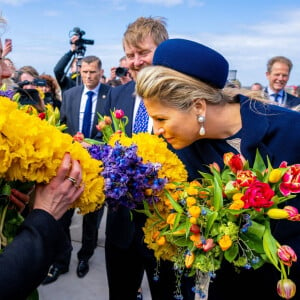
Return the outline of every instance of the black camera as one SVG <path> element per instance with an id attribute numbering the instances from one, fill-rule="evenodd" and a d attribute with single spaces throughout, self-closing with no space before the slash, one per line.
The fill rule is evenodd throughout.
<path id="1" fill-rule="evenodd" d="M 38 78 L 36 78 L 31 82 L 27 80 L 20 82 L 17 83 L 20 88 L 22 88 L 27 85 L 41 86 L 45 86 L 47 85 L 46 80 Z"/>
<path id="2" fill-rule="evenodd" d="M 85 39 L 81 38 L 85 35 L 85 31 L 82 30 L 78 27 L 74 27 L 72 31 L 71 29 L 70 36 L 76 35 L 80 38 L 75 42 L 76 47 L 77 46 L 75 51 L 78 55 L 83 57 L 85 53 L 86 49 L 87 48 L 83 45 L 92 45 L 94 44 L 94 40 L 89 39 Z"/>
<path id="3" fill-rule="evenodd" d="M 116 69 L 116 76 L 121 77 L 123 77 L 127 75 L 128 73 L 128 69 L 123 67 L 119 67 L 117 68 Z"/>

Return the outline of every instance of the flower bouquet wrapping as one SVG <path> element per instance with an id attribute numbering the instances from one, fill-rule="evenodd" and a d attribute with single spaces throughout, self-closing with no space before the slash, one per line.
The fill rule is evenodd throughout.
<path id="1" fill-rule="evenodd" d="M 165 210 L 157 209 L 152 212 L 148 211 L 148 218 L 144 229 L 146 242 L 149 248 L 153 249 L 157 258 L 172 260 L 179 271 L 188 270 L 191 275 L 196 275 L 196 291 L 202 299 L 205 295 L 210 278 L 216 277 L 215 271 L 221 268 L 222 261 L 226 260 L 237 268 L 256 269 L 260 267 L 265 263 L 270 263 L 282 274 L 277 286 L 278 295 L 289 300 L 295 295 L 296 286 L 288 277 L 289 269 L 297 259 L 296 255 L 292 248 L 287 245 L 280 245 L 272 234 L 270 227 L 271 219 L 286 219 L 292 221 L 300 221 L 300 214 L 296 208 L 288 205 L 284 206 L 284 202 L 294 197 L 296 193 L 300 193 L 300 165 L 289 166 L 284 162 L 277 168 L 272 168 L 270 161 L 266 167 L 258 151 L 252 169 L 242 156 L 227 152 L 224 156 L 225 169 L 221 171 L 218 165 L 214 163 L 210 167 L 211 173 L 201 173 L 202 179 L 198 181 L 169 184 L 162 199 L 165 203 Z M 197 276 L 201 276 L 207 282 L 197 282 Z"/>

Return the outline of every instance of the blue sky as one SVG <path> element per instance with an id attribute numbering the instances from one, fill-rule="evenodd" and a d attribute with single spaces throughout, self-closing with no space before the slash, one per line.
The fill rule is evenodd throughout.
<path id="1" fill-rule="evenodd" d="M 102 59 L 105 75 L 109 75 L 110 67 L 117 65 L 119 59 L 123 54 L 121 40 L 127 25 L 140 16 L 161 16 L 166 18 L 168 31 L 171 38 L 185 38 L 200 42 L 222 53 L 229 61 L 230 69 L 237 70 L 237 77 L 245 87 L 257 81 L 266 85 L 266 63 L 269 58 L 276 55 L 284 55 L 291 59 L 294 65 L 288 85 L 300 85 L 300 0 L 287 0 L 283 1 L 271 0 L 234 1 L 209 0 L 205 1 L 195 0 L 0 0 L 0 11 L 9 23 L 6 32 L 2 35 L 2 39 L 13 38 L 13 51 L 9 56 L 15 63 L 18 68 L 28 64 L 34 66 L 40 73 L 44 72 L 52 75 L 54 66 L 58 60 L 69 48 L 69 31 L 78 26 L 86 32 L 84 38 L 96 40 L 94 45 L 87 45 L 86 55 L 97 55 Z"/>

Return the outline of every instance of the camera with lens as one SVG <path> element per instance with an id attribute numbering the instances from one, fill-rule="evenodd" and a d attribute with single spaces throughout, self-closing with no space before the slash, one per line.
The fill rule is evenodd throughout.
<path id="1" fill-rule="evenodd" d="M 17 83 L 20 88 L 22 88 L 27 85 L 42 86 L 40 87 L 46 86 L 46 80 L 38 78 L 33 78 L 35 79 L 31 82 L 27 80 L 22 81 Z"/>
<path id="2" fill-rule="evenodd" d="M 70 36 L 72 36 L 74 35 L 79 37 L 79 39 L 75 42 L 76 48 L 75 52 L 80 56 L 84 56 L 86 49 L 87 48 L 83 45 L 92 45 L 94 44 L 94 40 L 89 39 L 85 39 L 81 38 L 85 35 L 85 31 L 82 30 L 78 27 L 74 27 L 72 31 L 71 29 Z"/>
<path id="3" fill-rule="evenodd" d="M 123 67 L 119 67 L 117 68 L 116 69 L 116 76 L 121 77 L 123 77 L 127 75 L 128 73 L 128 69 Z"/>

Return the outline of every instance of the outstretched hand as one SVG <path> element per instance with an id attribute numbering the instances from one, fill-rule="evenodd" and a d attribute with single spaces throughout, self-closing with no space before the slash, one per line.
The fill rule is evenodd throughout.
<path id="1" fill-rule="evenodd" d="M 42 184 L 37 185 L 36 190 L 36 197 L 34 203 L 34 209 L 41 209 L 46 211 L 49 213 L 57 220 L 65 213 L 73 202 L 80 197 L 84 189 L 85 188 L 81 185 L 82 179 L 82 170 L 80 164 L 77 160 L 72 159 L 69 153 L 66 153 L 59 168 L 55 177 L 46 185 Z"/>

